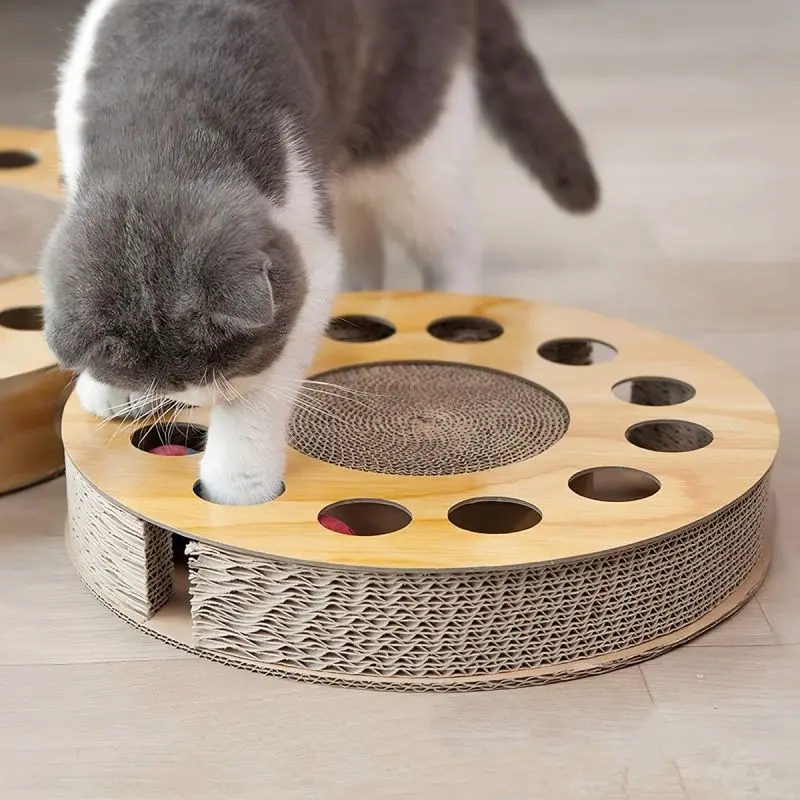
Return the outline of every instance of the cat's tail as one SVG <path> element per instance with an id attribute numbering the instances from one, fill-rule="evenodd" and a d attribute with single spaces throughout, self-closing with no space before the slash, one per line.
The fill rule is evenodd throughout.
<path id="1" fill-rule="evenodd" d="M 477 85 L 482 109 L 495 133 L 504 140 L 512 153 L 542 185 L 556 203 L 570 212 L 589 212 L 600 202 L 600 186 L 581 136 L 549 88 L 544 72 L 526 46 L 517 23 L 505 0 L 477 0 Z"/>

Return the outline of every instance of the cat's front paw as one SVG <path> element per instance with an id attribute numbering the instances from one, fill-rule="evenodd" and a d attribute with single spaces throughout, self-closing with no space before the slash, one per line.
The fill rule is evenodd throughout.
<path id="1" fill-rule="evenodd" d="M 136 417 L 144 416 L 153 411 L 154 405 L 150 402 L 145 402 L 141 393 L 133 392 L 110 386 L 94 379 L 87 373 L 83 373 L 77 379 L 75 391 L 81 404 L 86 411 L 102 419 Z"/>
<path id="2" fill-rule="evenodd" d="M 257 471 L 247 468 L 243 465 L 221 463 L 206 453 L 201 462 L 200 469 L 200 480 L 197 493 L 205 500 L 224 505 L 254 505 L 268 502 L 280 496 L 284 489 L 280 473 L 272 469 Z"/>

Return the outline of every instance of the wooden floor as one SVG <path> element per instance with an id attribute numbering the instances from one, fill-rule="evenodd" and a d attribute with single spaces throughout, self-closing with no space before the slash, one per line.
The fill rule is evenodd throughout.
<path id="1" fill-rule="evenodd" d="M 783 420 L 783 447 L 775 475 L 777 542 L 773 568 L 758 598 L 727 624 L 677 652 L 607 676 L 537 689 L 463 696 L 397 696 L 299 685 L 230 670 L 184 656 L 127 628 L 86 594 L 69 568 L 61 538 L 65 490 L 59 481 L 0 500 L 0 798 L 12 800 L 228 799 L 247 798 L 553 800 L 800 798 L 800 170 L 797 152 L 800 115 L 800 4 L 795 0 L 532 0 L 521 4 L 529 33 L 565 101 L 588 133 L 606 185 L 603 212 L 583 221 L 562 216 L 487 142 L 480 165 L 488 242 L 488 290 L 581 305 L 644 322 L 697 342 L 739 367 L 769 394 Z M 0 16 L 0 123 L 49 125 L 50 72 L 77 0 L 4 0 Z"/>

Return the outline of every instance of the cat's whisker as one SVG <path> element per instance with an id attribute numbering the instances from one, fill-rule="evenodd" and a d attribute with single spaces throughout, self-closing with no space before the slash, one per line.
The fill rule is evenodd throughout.
<path id="1" fill-rule="evenodd" d="M 343 419 L 329 408 L 318 406 L 308 398 L 304 398 L 299 394 L 290 389 L 283 387 L 275 385 L 270 387 L 272 395 L 286 404 L 326 418 L 338 422 L 343 422 Z"/>
<path id="2" fill-rule="evenodd" d="M 248 408 L 256 412 L 263 410 L 263 407 L 259 408 L 253 401 L 252 395 L 248 396 L 245 395 L 239 390 L 222 374 L 220 374 L 220 380 L 232 395 L 233 399 L 228 402 L 240 402 Z"/>
<path id="3" fill-rule="evenodd" d="M 239 400 L 243 399 L 241 394 L 229 381 L 224 374 L 221 373 L 216 376 L 216 380 L 218 380 L 220 387 L 228 398 L 228 402 L 232 402 L 231 397 L 234 400 Z M 230 392 L 230 398 L 227 393 L 227 392 Z"/>
<path id="4" fill-rule="evenodd" d="M 292 379 L 296 382 L 307 387 L 310 385 L 315 386 L 320 386 L 350 394 L 366 397 L 388 397 L 389 395 L 382 393 L 354 388 L 335 383 L 323 381 L 315 379 Z"/>
<path id="5" fill-rule="evenodd" d="M 167 440 L 164 444 L 171 444 L 174 437 L 177 431 L 178 421 L 181 411 L 181 404 L 173 399 L 171 408 L 167 413 L 171 415 L 171 417 L 167 424 L 167 431 L 166 436 Z"/>
<path id="6" fill-rule="evenodd" d="M 174 401 L 172 401 L 162 410 L 162 416 L 163 423 L 156 428 L 158 433 L 160 445 L 170 445 L 172 437 L 172 432 L 171 428 L 172 420 L 170 417 L 170 413 L 174 406 Z"/>
<path id="7" fill-rule="evenodd" d="M 230 398 L 227 395 L 223 387 L 220 383 L 219 378 L 221 377 L 216 371 L 212 371 L 212 375 L 213 387 L 215 391 L 223 400 L 226 404 L 230 405 L 232 402 Z"/>
<path id="8" fill-rule="evenodd" d="M 157 417 L 162 414 L 170 401 L 166 398 L 160 398 L 154 392 L 154 382 L 142 396 L 130 401 L 130 414 L 122 419 L 119 427 L 114 432 L 109 441 L 113 441 L 119 434 L 127 434 L 133 431 L 146 415 Z"/>
<path id="9" fill-rule="evenodd" d="M 319 389 L 313 387 L 305 386 L 300 391 L 301 394 L 310 393 L 317 396 L 329 396 L 355 404 L 365 408 L 370 408 L 370 404 L 357 397 L 339 394 L 335 392 Z"/>
<path id="10" fill-rule="evenodd" d="M 299 409 L 319 420 L 326 423 L 332 420 L 338 422 L 339 420 L 329 413 L 317 408 L 306 406 L 276 393 L 271 392 L 271 398 L 294 410 Z"/>

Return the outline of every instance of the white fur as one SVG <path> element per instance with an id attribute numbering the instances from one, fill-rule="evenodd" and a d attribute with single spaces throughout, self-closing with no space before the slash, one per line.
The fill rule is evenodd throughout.
<path id="1" fill-rule="evenodd" d="M 338 287 L 340 272 L 340 255 L 336 239 L 322 224 L 317 189 L 301 154 L 287 132 L 287 192 L 284 204 L 274 209 L 273 220 L 293 237 L 305 266 L 307 281 L 307 295 L 281 356 L 255 383 L 250 379 L 240 399 L 231 403 L 220 403 L 213 408 L 206 447 L 201 463 L 200 475 L 205 497 L 216 502 L 236 505 L 263 502 L 280 494 L 285 462 L 286 437 L 292 409 L 329 318 L 330 308 Z"/>
<path id="2" fill-rule="evenodd" d="M 77 378 L 75 391 L 83 407 L 92 414 L 102 418 L 108 418 L 145 415 L 150 411 L 154 410 L 154 402 L 145 399 L 145 394 L 140 392 L 124 390 L 109 386 L 94 379 L 89 373 L 85 372 Z"/>
<path id="3" fill-rule="evenodd" d="M 91 66 L 95 44 L 101 24 L 114 5 L 122 0 L 92 0 L 78 24 L 67 57 L 60 70 L 58 98 L 55 111 L 56 126 L 60 150 L 61 168 L 67 192 L 71 194 L 79 177 L 83 150 L 82 140 L 83 116 L 82 104 L 86 94 L 86 75 Z"/>
<path id="4" fill-rule="evenodd" d="M 101 418 L 108 418 L 120 415 L 130 405 L 131 397 L 128 391 L 114 388 L 100 382 L 91 377 L 88 372 L 84 372 L 77 379 L 75 391 L 84 409 Z"/>
<path id="5" fill-rule="evenodd" d="M 421 142 L 388 164 L 354 169 L 343 178 L 337 190 L 337 214 L 347 271 L 348 287 L 358 290 L 382 288 L 383 269 L 382 248 L 377 231 L 401 244 L 421 269 L 426 289 L 468 293 L 479 292 L 480 285 L 481 246 L 477 223 L 472 175 L 477 121 L 477 102 L 472 69 L 465 65 L 457 68 L 435 126 Z"/>

